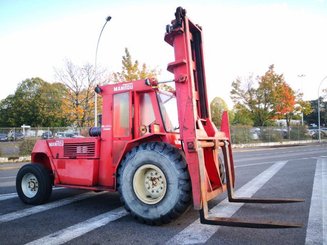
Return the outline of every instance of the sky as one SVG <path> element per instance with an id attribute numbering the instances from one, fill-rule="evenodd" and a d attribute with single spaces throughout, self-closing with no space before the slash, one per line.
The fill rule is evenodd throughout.
<path id="1" fill-rule="evenodd" d="M 318 88 L 327 88 L 327 79 L 322 82 L 327 73 L 327 0 L 289 0 L 281 1 L 263 0 L 259 1 L 223 0 L 180 1 L 166 0 L 149 1 L 103 0 L 0 0 L 0 100 L 14 93 L 19 83 L 28 78 L 39 77 L 48 82 L 56 82 L 55 70 L 63 69 L 67 59 L 78 65 L 95 64 L 95 52 L 99 34 L 107 16 L 113 17 L 104 30 L 100 41 L 97 58 L 97 65 L 111 72 L 120 71 L 124 47 L 128 48 L 133 58 L 149 67 L 161 70 L 159 81 L 173 78 L 172 74 L 166 71 L 167 64 L 173 60 L 173 49 L 164 40 L 165 27 L 174 17 L 176 7 L 181 6 L 187 10 L 188 17 L 203 28 L 204 58 L 209 100 L 217 96 L 224 98 L 231 110 L 232 104 L 230 97 L 231 83 L 236 79 L 264 75 L 270 65 L 274 64 L 276 73 L 284 75 L 286 81 L 294 90 L 303 92 L 306 100 L 318 99 Z"/>

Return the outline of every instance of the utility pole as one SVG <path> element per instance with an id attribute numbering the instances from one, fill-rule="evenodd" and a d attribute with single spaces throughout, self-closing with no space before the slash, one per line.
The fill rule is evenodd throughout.
<path id="1" fill-rule="evenodd" d="M 318 109 L 317 107 L 318 111 L 318 135 L 319 143 L 321 143 L 321 132 L 320 117 L 320 89 L 322 84 L 327 77 L 326 75 L 321 81 L 318 88 Z"/>

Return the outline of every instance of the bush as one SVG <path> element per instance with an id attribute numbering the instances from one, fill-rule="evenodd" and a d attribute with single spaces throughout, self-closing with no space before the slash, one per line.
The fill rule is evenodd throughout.
<path id="1" fill-rule="evenodd" d="M 19 154 L 19 143 L 15 142 L 1 142 L 0 145 L 0 156 L 3 157 L 9 157 L 18 156 Z"/>
<path id="2" fill-rule="evenodd" d="M 272 128 L 269 127 L 265 128 L 261 131 L 261 140 L 264 142 L 282 142 L 285 135 L 284 135 L 283 131 L 280 130 L 276 128 Z"/>
<path id="3" fill-rule="evenodd" d="M 290 136 L 291 140 L 304 140 L 311 139 L 311 137 L 308 133 L 308 131 L 306 127 L 304 126 L 298 126 L 296 127 L 292 127 L 292 130 L 290 132 Z"/>
<path id="4" fill-rule="evenodd" d="M 249 126 L 233 126 L 235 127 L 231 127 L 231 139 L 232 143 L 236 144 L 240 144 L 249 143 L 252 141 L 253 141 L 251 137 L 250 130 L 251 127 Z"/>
<path id="5" fill-rule="evenodd" d="M 31 138 L 33 139 L 26 139 L 23 141 L 21 143 L 19 147 L 19 155 L 22 156 L 26 156 L 31 155 L 31 153 L 35 144 L 37 140 L 38 139 Z"/>

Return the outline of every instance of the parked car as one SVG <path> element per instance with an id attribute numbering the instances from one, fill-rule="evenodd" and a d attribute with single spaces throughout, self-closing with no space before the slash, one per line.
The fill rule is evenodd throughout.
<path id="1" fill-rule="evenodd" d="M 0 133 L 0 140 L 1 142 L 8 141 L 8 137 L 7 134 L 3 133 Z"/>
<path id="2" fill-rule="evenodd" d="M 316 128 L 314 129 L 309 129 L 309 134 L 311 135 L 312 139 L 317 139 L 319 138 L 318 129 Z M 321 138 L 327 137 L 327 128 L 322 128 L 320 129 L 321 133 L 320 134 Z"/>
<path id="3" fill-rule="evenodd" d="M 7 136 L 8 140 L 12 141 L 19 140 L 23 140 L 25 136 L 24 135 L 23 133 L 16 131 L 12 132 L 14 131 L 10 131 Z"/>
<path id="4" fill-rule="evenodd" d="M 78 133 L 76 132 L 68 132 L 64 131 L 66 132 L 57 132 L 55 135 L 55 137 L 60 138 L 72 138 L 79 137 Z"/>
<path id="5" fill-rule="evenodd" d="M 261 134 L 260 129 L 261 128 L 251 128 L 250 131 L 250 135 L 251 139 L 256 140 L 258 140 L 260 137 L 260 132 Z"/>
<path id="6" fill-rule="evenodd" d="M 273 131 L 279 132 L 283 139 L 287 139 L 288 137 L 288 132 L 286 128 L 276 128 L 272 130 L 275 130 Z M 291 131 L 291 128 L 290 129 Z"/>
<path id="7" fill-rule="evenodd" d="M 321 131 L 322 137 L 327 137 L 327 128 L 321 128 Z"/>
<path id="8" fill-rule="evenodd" d="M 42 139 L 48 139 L 53 137 L 53 135 L 51 131 L 45 131 L 47 132 L 43 132 L 41 136 Z"/>

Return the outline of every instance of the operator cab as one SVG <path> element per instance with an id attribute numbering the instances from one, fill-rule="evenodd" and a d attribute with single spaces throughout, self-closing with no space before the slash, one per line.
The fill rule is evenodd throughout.
<path id="1" fill-rule="evenodd" d="M 133 140 L 144 136 L 148 134 L 161 133 L 179 133 L 179 129 L 177 103 L 175 93 L 158 89 L 158 83 L 154 80 L 146 79 L 132 82 L 106 85 L 98 87 L 94 90 L 103 97 L 103 113 L 101 116 L 101 135 L 106 134 L 105 131 L 112 131 L 112 137 L 121 140 Z M 99 132 L 99 130 L 91 129 L 90 132 Z M 91 134 L 91 136 L 99 136 L 99 134 Z M 108 110 L 105 108 L 112 108 L 112 110 Z"/>

